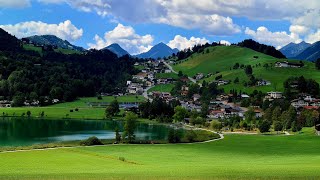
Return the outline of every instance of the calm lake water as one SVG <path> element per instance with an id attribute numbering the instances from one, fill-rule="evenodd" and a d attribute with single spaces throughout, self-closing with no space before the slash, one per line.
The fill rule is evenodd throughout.
<path id="1" fill-rule="evenodd" d="M 123 128 L 123 122 L 116 121 L 94 120 L 48 120 L 21 118 L 0 118 L 0 146 L 24 146 L 38 144 L 42 144 L 54 142 L 81 140 L 86 139 L 91 136 L 95 136 L 101 139 L 115 139 L 115 134 L 114 130 L 117 126 L 122 132 Z M 138 123 L 135 133 L 137 140 L 163 140 L 167 139 L 168 129 L 169 127 L 162 125 L 155 125 L 143 123 Z"/>

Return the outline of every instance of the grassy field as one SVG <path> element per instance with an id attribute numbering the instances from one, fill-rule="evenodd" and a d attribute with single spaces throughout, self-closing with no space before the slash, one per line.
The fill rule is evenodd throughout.
<path id="1" fill-rule="evenodd" d="M 174 85 L 172 84 L 159 84 L 161 85 L 156 85 L 156 86 L 148 90 L 148 93 L 153 91 L 166 92 L 171 92 L 172 88 L 173 90 Z"/>
<path id="2" fill-rule="evenodd" d="M 23 47 L 25 50 L 34 51 L 38 52 L 40 55 L 43 55 L 43 52 L 41 47 L 37 47 L 32 45 L 26 44 L 24 44 Z M 81 52 L 76 50 L 66 49 L 59 48 L 54 50 L 55 52 L 59 52 L 65 54 L 80 54 Z"/>
<path id="3" fill-rule="evenodd" d="M 8 153 L 0 153 L 0 179 L 320 179 L 320 156 L 319 152 L 320 146 L 320 137 L 306 133 L 312 131 L 309 129 L 305 129 L 305 133 L 292 136 L 252 135 L 226 135 L 223 140 L 202 144 L 179 144 L 157 145 L 120 145 L 96 147 L 84 147 L 68 149 L 60 149 L 40 151 L 35 151 Z M 124 161 L 118 159 L 125 159 Z"/>
<path id="4" fill-rule="evenodd" d="M 98 100 L 96 97 L 86 98 L 81 98 L 73 102 L 62 103 L 49 106 L 45 107 L 28 107 L 6 108 L 0 108 L 0 114 L 4 114 L 10 116 L 20 116 L 30 110 L 32 117 L 39 117 L 41 112 L 44 111 L 45 117 L 50 118 L 62 118 L 85 119 L 103 119 L 105 116 L 105 108 L 93 108 L 88 106 L 86 102 L 110 102 L 116 99 L 112 96 L 104 96 L 102 100 Z M 119 102 L 142 102 L 146 99 L 142 96 L 128 96 L 124 96 L 120 97 L 116 97 Z M 75 111 L 75 108 L 78 108 L 78 111 Z M 70 112 L 71 109 L 74 112 Z"/>
<path id="5" fill-rule="evenodd" d="M 161 78 L 169 78 L 178 79 L 179 78 L 177 74 L 173 73 L 157 73 L 156 76 L 156 78 L 160 79 Z"/>
<path id="6" fill-rule="evenodd" d="M 88 102 L 110 102 L 116 99 L 119 103 L 124 102 L 141 102 L 145 101 L 145 98 L 142 96 L 128 95 L 126 96 L 121 96 L 117 97 L 113 96 L 102 96 L 102 99 L 100 100 L 97 99 L 97 97 L 81 98 L 78 100 L 71 102 L 56 104 L 48 107 L 88 107 Z"/>
<path id="7" fill-rule="evenodd" d="M 222 79 L 231 80 L 231 84 L 221 87 L 223 87 L 227 93 L 231 89 L 243 90 L 241 91 L 249 93 L 256 89 L 264 92 L 271 91 L 283 91 L 283 82 L 288 78 L 292 76 L 299 76 L 303 75 L 305 77 L 314 79 L 320 83 L 320 71 L 316 70 L 313 63 L 304 61 L 305 65 L 303 68 L 277 68 L 273 67 L 267 69 L 262 66 L 266 63 L 273 63 L 279 60 L 275 58 L 255 51 L 250 49 L 232 46 L 227 47 L 225 46 L 220 46 L 216 47 L 209 47 L 210 52 L 202 54 L 195 54 L 186 61 L 173 67 L 177 71 L 181 70 L 185 74 L 192 76 L 198 73 L 202 73 L 206 74 L 211 73 L 215 74 L 218 70 L 219 73 L 203 80 L 210 82 L 214 81 L 216 76 L 222 75 Z M 255 77 L 270 81 L 271 85 L 267 86 L 253 87 L 244 87 L 243 84 L 244 81 L 248 82 L 249 80 L 243 69 L 231 70 L 235 63 L 253 66 L 253 73 Z M 232 83 L 237 76 L 241 82 L 237 84 Z M 258 56 L 258 59 L 254 59 L 253 56 Z M 260 62 L 261 66 L 256 67 Z M 297 61 L 290 60 L 290 61 L 297 62 Z"/>

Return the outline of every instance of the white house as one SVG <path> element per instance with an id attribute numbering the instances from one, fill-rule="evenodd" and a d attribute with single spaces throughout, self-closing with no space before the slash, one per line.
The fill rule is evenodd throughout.
<path id="1" fill-rule="evenodd" d="M 282 92 L 267 92 L 267 96 L 264 98 L 269 99 L 281 99 L 283 97 Z"/>

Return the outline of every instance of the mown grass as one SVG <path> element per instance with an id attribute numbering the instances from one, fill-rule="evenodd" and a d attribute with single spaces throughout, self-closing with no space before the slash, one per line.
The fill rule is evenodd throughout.
<path id="1" fill-rule="evenodd" d="M 316 70 L 313 63 L 304 61 L 305 66 L 302 68 L 266 68 L 262 66 L 267 63 L 274 63 L 280 60 L 273 57 L 254 51 L 250 49 L 233 46 L 225 47 L 227 46 L 220 46 L 216 47 L 209 47 L 209 53 L 199 54 L 195 54 L 186 61 L 173 67 L 178 71 L 180 70 L 191 77 L 197 73 L 214 73 L 219 72 L 219 73 L 203 80 L 210 82 L 214 81 L 216 76 L 222 75 L 222 79 L 231 80 L 231 84 L 222 87 L 227 93 L 232 89 L 236 89 L 239 91 L 250 93 L 255 90 L 259 90 L 263 92 L 274 91 L 283 91 L 283 82 L 290 77 L 295 76 L 303 76 L 306 78 L 311 78 L 320 83 L 320 71 Z M 270 81 L 271 85 L 267 86 L 253 87 L 245 87 L 243 83 L 249 81 L 249 77 L 245 74 L 244 69 L 232 69 L 235 63 L 253 66 L 253 74 L 255 77 Z M 237 77 L 239 78 L 240 82 L 236 84 L 232 82 Z M 258 56 L 258 59 L 254 59 L 253 56 Z M 299 62 L 294 60 L 288 60 L 292 62 Z"/>
<path id="2" fill-rule="evenodd" d="M 169 78 L 178 79 L 179 78 L 177 74 L 173 73 L 157 73 L 156 76 L 156 78 L 160 79 L 161 78 Z"/>
<path id="3" fill-rule="evenodd" d="M 320 146 L 320 137 L 315 136 L 306 132 L 301 134 L 290 136 L 246 135 L 226 135 L 223 140 L 202 144 L 177 144 L 155 145 L 118 145 L 95 147 L 84 147 L 69 149 L 63 149 L 9 153 L 0 153 L 0 179 L 320 179 L 320 156 L 319 152 Z"/>
<path id="4" fill-rule="evenodd" d="M 160 84 L 158 85 L 157 85 L 147 91 L 149 92 L 147 93 L 155 91 L 164 92 L 171 92 L 172 88 L 173 90 L 174 84 Z"/>
<path id="5" fill-rule="evenodd" d="M 24 113 L 26 117 L 27 111 L 30 111 L 32 117 L 40 117 L 41 112 L 44 112 L 44 118 L 56 118 L 60 119 L 60 118 L 83 119 L 103 119 L 105 116 L 105 108 L 95 108 L 88 106 L 87 102 L 110 102 L 116 99 L 120 102 L 142 102 L 146 99 L 142 96 L 123 96 L 119 97 L 107 96 L 103 96 L 101 100 L 99 100 L 95 97 L 83 98 L 78 98 L 80 99 L 72 102 L 61 103 L 45 107 L 24 107 L 4 108 L 0 108 L 0 115 L 11 116 L 22 116 Z M 74 112 L 70 112 L 71 109 Z M 75 110 L 78 109 L 78 111 Z"/>

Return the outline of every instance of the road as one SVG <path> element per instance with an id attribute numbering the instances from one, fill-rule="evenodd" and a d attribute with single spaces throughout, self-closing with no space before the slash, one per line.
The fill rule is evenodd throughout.
<path id="1" fill-rule="evenodd" d="M 171 65 L 164 61 L 163 62 L 173 73 L 178 74 L 178 72 L 177 72 L 173 69 Z M 192 82 L 196 84 L 197 84 L 197 82 L 194 78 L 188 76 L 188 79 Z M 202 87 L 202 84 L 200 83 L 198 83 L 199 86 Z"/>
<path id="2" fill-rule="evenodd" d="M 152 101 L 152 99 L 148 97 L 148 90 L 156 86 L 151 86 L 149 87 L 148 87 L 145 89 L 144 90 L 143 94 L 142 94 L 147 100 Z"/>

